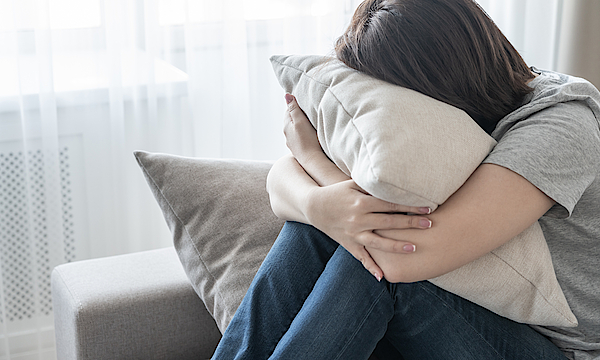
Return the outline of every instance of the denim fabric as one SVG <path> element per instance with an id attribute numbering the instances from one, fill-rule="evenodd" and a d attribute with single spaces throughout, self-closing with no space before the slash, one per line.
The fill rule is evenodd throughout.
<path id="1" fill-rule="evenodd" d="M 311 226 L 298 223 L 287 222 L 258 272 L 243 301 L 227 329 L 212 359 L 312 359 L 335 360 L 368 359 L 374 350 L 380 360 L 395 359 L 461 359 L 526 359 L 565 360 L 565 356 L 548 340 L 528 326 L 505 319 L 481 307 L 426 282 L 392 284 L 385 281 L 379 282 L 350 254 L 327 236 Z"/>

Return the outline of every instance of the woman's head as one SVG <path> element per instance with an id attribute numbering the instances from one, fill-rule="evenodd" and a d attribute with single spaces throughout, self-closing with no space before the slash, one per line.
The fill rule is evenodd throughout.
<path id="1" fill-rule="evenodd" d="M 491 133 L 500 119 L 518 107 L 531 90 L 526 84 L 533 76 L 522 58 L 493 22 L 473 0 L 366 0 L 358 8 L 347 31 L 336 41 L 336 56 L 349 66 L 380 79 L 415 90 L 460 108 L 467 112 L 486 132 Z"/>

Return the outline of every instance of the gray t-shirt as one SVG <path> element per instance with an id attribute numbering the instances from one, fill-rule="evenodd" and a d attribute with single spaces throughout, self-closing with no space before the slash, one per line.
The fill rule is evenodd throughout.
<path id="1" fill-rule="evenodd" d="M 503 166 L 521 175 L 555 201 L 555 205 L 539 220 L 549 247 L 558 280 L 569 304 L 579 323 L 577 328 L 533 327 L 553 341 L 570 359 L 581 360 L 600 359 L 600 92 L 586 80 L 548 71 L 532 70 L 541 74 L 529 84 L 535 90 L 528 96 L 524 105 L 501 120 L 492 136 L 499 142 L 484 162 Z"/>

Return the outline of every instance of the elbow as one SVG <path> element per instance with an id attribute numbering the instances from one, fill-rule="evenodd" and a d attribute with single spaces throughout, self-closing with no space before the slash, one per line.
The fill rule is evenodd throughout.
<path id="1" fill-rule="evenodd" d="M 396 263 L 390 264 L 378 264 L 383 272 L 384 277 L 388 282 L 393 283 L 411 283 L 420 281 L 425 280 L 419 272 Z"/>
<path id="2" fill-rule="evenodd" d="M 281 208 L 280 204 L 281 202 L 278 198 L 275 191 L 274 192 L 273 185 L 272 186 L 273 181 L 271 177 L 271 171 L 267 174 L 266 183 L 266 190 L 268 194 L 270 205 L 272 211 L 277 217 L 281 218 L 283 214 L 281 212 Z"/>
<path id="3" fill-rule="evenodd" d="M 384 278 L 390 283 L 407 283 L 407 281 L 405 279 L 405 278 L 394 272 L 386 271 L 384 269 Z"/>
<path id="4" fill-rule="evenodd" d="M 399 271 L 396 269 L 385 271 L 387 270 L 382 269 L 384 274 L 384 277 L 388 282 L 393 283 L 411 283 L 420 281 L 425 280 L 411 274 L 403 273 Z"/>
<path id="5" fill-rule="evenodd" d="M 383 272 L 383 276 L 389 283 L 409 283 L 422 280 L 418 278 L 418 269 L 421 268 L 419 263 L 415 257 L 420 257 L 418 253 L 407 254 L 399 253 L 391 253 L 377 249 L 367 248 L 372 258 L 382 271 Z"/>
<path id="6" fill-rule="evenodd" d="M 415 257 L 410 259 L 403 259 L 407 261 L 400 261 L 390 264 L 378 264 L 382 270 L 385 279 L 391 283 L 411 283 L 418 282 L 435 278 L 445 274 L 455 269 L 455 266 L 438 259 L 434 260 L 423 257 L 419 259 L 414 255 L 406 255 Z"/>
<path id="7" fill-rule="evenodd" d="M 286 220 L 286 215 L 284 209 L 285 208 L 281 206 L 281 201 L 278 201 L 276 197 L 271 195 L 270 194 L 269 199 L 272 212 L 278 217 L 278 218 Z"/>
<path id="8" fill-rule="evenodd" d="M 388 255 L 375 260 L 383 272 L 384 278 L 391 283 L 412 283 L 430 279 L 440 275 L 445 272 L 442 268 L 435 265 L 441 265 L 439 261 L 433 261 L 424 254 L 388 254 Z"/>
<path id="9" fill-rule="evenodd" d="M 270 192 L 268 188 L 269 200 L 271 209 L 274 215 L 283 220 L 300 221 L 303 219 L 295 213 L 293 208 L 289 206 L 284 197 L 283 197 L 275 191 L 271 191 Z"/>

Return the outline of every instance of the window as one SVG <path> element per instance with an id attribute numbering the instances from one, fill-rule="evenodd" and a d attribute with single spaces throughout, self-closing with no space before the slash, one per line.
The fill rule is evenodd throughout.
<path id="1" fill-rule="evenodd" d="M 223 17 L 223 12 L 240 11 L 240 18 L 247 20 L 263 20 L 284 18 L 302 16 L 324 16 L 332 12 L 332 1 L 328 0 L 313 0 L 309 2 L 297 0 L 263 0 L 243 1 L 242 8 L 227 9 L 227 3 L 213 1 L 209 2 L 205 1 L 177 0 L 159 0 L 159 21 L 160 25 L 180 25 L 185 23 L 187 14 L 187 21 L 193 23 L 222 21 Z"/>
<path id="2" fill-rule="evenodd" d="M 48 0 L 48 2 L 32 0 L 4 1 L 0 1 L 0 31 L 21 30 L 26 30 L 38 28 L 67 29 L 98 27 L 101 25 L 101 16 L 99 0 Z M 46 10 L 42 7 L 47 6 Z"/>

